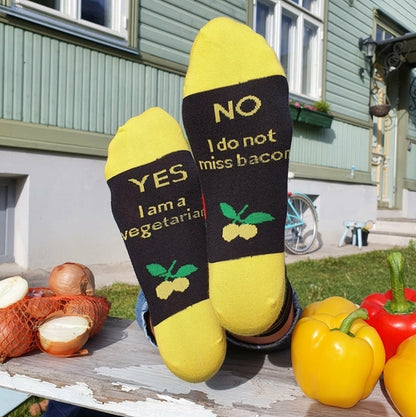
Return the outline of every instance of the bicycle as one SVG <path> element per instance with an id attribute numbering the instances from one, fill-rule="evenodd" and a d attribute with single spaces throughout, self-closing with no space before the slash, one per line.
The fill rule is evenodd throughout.
<path id="1" fill-rule="evenodd" d="M 307 252 L 312 246 L 317 238 L 318 227 L 317 226 L 318 218 L 315 206 L 309 197 L 302 193 L 293 193 L 289 192 L 287 202 L 287 211 L 285 227 L 285 246 L 288 251 L 294 254 L 302 254 Z"/>

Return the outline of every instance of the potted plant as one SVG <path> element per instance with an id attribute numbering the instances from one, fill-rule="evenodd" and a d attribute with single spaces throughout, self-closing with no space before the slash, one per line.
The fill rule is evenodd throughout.
<path id="1" fill-rule="evenodd" d="M 327 102 L 323 100 L 319 101 L 315 101 L 312 105 L 299 102 L 300 101 L 290 100 L 290 108 L 291 114 L 293 121 L 295 121 L 312 125 L 325 128 L 330 128 L 332 124 L 333 116 L 330 112 L 330 106 Z"/>
<path id="2" fill-rule="evenodd" d="M 299 113 L 301 108 L 302 103 L 299 102 L 294 100 L 290 100 L 289 105 L 290 114 L 293 121 L 296 122 L 298 118 Z"/>
<path id="3" fill-rule="evenodd" d="M 323 100 L 320 101 L 316 101 L 313 103 L 313 107 L 317 110 L 316 111 L 329 114 L 330 112 L 330 104 Z"/>

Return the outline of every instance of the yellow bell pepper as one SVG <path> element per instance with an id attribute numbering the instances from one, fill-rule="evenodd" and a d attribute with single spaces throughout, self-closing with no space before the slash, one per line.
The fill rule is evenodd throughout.
<path id="1" fill-rule="evenodd" d="M 303 311 L 301 317 L 305 317 L 318 314 L 326 314 L 337 315 L 343 313 L 350 313 L 358 308 L 358 306 L 349 300 L 345 298 L 338 296 L 332 296 L 320 301 L 315 302 L 308 305 Z"/>
<path id="2" fill-rule="evenodd" d="M 416 336 L 411 336 L 400 344 L 395 355 L 388 360 L 385 366 L 384 373 L 384 383 L 387 391 L 392 401 L 403 417 L 416 417 L 416 404 L 415 400 L 416 386 Z"/>
<path id="3" fill-rule="evenodd" d="M 364 321 L 368 316 L 366 310 L 356 308 L 353 312 L 338 314 L 317 314 L 301 318 L 296 325 L 293 333 L 291 346 L 292 364 L 296 381 L 304 393 L 309 397 L 327 405 L 349 408 L 355 405 L 358 401 L 367 397 L 373 390 L 383 370 L 385 359 L 385 353 L 382 341 L 375 329 L 370 326 Z"/>

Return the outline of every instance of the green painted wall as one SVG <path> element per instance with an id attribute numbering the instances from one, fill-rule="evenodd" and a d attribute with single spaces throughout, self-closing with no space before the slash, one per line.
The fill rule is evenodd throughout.
<path id="1" fill-rule="evenodd" d="M 246 0 L 229 0 L 225 1 L 217 0 L 213 1 L 207 0 L 140 0 L 139 25 L 139 49 L 141 53 L 168 60 L 184 66 L 188 65 L 189 52 L 197 31 L 209 20 L 218 16 L 227 16 L 242 22 L 247 22 Z"/>
<path id="2" fill-rule="evenodd" d="M 189 51 L 196 33 L 204 23 L 215 16 L 226 15 L 243 22 L 247 21 L 251 13 L 252 2 L 244 0 L 223 1 L 219 0 L 140 0 L 139 5 L 138 43 L 139 55 L 89 45 L 67 36 L 63 37 L 53 31 L 37 30 L 34 25 L 12 24 L 4 18 L 0 20 L 0 141 L 4 145 L 104 155 L 109 139 L 126 120 L 152 106 L 160 106 L 180 121 L 183 78 L 188 62 Z M 387 1 L 347 1 L 331 0 L 327 2 L 324 42 L 326 60 L 324 66 L 323 93 L 336 117 L 331 129 L 319 129 L 295 123 L 292 153 L 292 163 L 339 170 L 338 180 L 344 180 L 352 165 L 369 177 L 371 160 L 369 143 L 371 123 L 368 113 L 369 83 L 368 73 L 362 80 L 359 76 L 359 68 L 365 66 L 365 60 L 358 48 L 358 39 L 370 35 L 373 25 L 373 8 L 379 8 L 416 32 L 416 12 L 407 1 L 401 0 L 400 7 Z M 416 126 L 410 117 L 409 137 L 416 138 Z M 408 173 L 410 179 L 416 178 L 410 167 Z M 31 135 L 31 125 L 36 127 Z M 42 133 L 42 127 L 48 128 Z"/>
<path id="3" fill-rule="evenodd" d="M 144 0 L 139 3 L 139 56 L 101 47 L 91 47 L 75 38 L 22 22 L 15 25 L 0 21 L 0 144 L 13 146 L 62 151 L 103 154 L 107 148 L 108 140 L 125 121 L 152 106 L 160 106 L 180 122 L 183 79 L 192 42 L 200 27 L 211 18 L 220 15 L 227 15 L 242 21 L 246 20 L 246 0 L 220 1 L 190 1 Z M 30 124 L 48 127 L 44 141 L 39 130 L 31 137 Z M 91 134 L 105 134 L 101 141 Z M 93 145 L 84 145 L 84 141 L 92 141 Z M 69 134 L 63 134 L 60 129 L 67 129 Z"/>
<path id="4" fill-rule="evenodd" d="M 182 76 L 126 59 L 93 50 L 9 25 L 0 23 L 0 44 L 0 117 L 5 119 L 106 134 L 114 134 L 118 126 L 131 117 L 143 111 L 148 107 L 158 105 L 176 117 L 180 115 L 179 103 L 171 97 L 180 97 L 183 80 Z"/>
<path id="5" fill-rule="evenodd" d="M 374 1 L 361 1 L 357 0 L 349 1 L 329 0 L 328 6 L 327 29 L 327 57 L 326 86 L 326 100 L 331 103 L 333 111 L 366 123 L 369 119 L 368 114 L 369 86 L 369 75 L 366 70 L 363 80 L 359 75 L 359 68 L 367 66 L 363 55 L 358 46 L 358 38 L 365 38 L 371 35 L 374 37 L 373 30 L 375 9 L 380 11 L 412 32 L 416 32 L 416 10 L 412 1 L 400 0 L 395 2 L 380 0 Z"/>

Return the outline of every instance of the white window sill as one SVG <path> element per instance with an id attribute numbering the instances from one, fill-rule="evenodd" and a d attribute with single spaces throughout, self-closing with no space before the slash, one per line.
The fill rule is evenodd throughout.
<path id="1" fill-rule="evenodd" d="M 14 6 L 10 7 L 0 6 L 0 13 L 2 13 L 40 25 L 67 34 L 75 36 L 104 45 L 116 48 L 128 52 L 138 54 L 137 50 L 128 46 L 127 39 L 112 33 L 107 29 L 99 30 L 65 19 L 56 18 L 33 11 Z"/>

